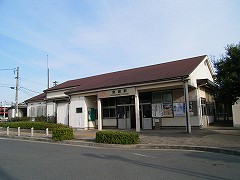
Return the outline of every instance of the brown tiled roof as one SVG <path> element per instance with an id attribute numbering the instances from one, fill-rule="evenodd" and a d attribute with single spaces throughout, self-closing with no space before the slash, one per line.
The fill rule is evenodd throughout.
<path id="1" fill-rule="evenodd" d="M 46 98 L 46 94 L 44 93 L 42 93 L 38 95 L 24 101 L 27 102 L 38 101 L 42 101 Z"/>
<path id="2" fill-rule="evenodd" d="M 178 78 L 189 75 L 203 60 L 207 56 L 205 55 L 201 56 L 195 57 L 174 61 L 153 65 L 126 70 L 108 73 L 89 77 L 73 80 L 68 81 L 46 90 L 45 92 L 68 88 L 72 88 L 67 92 L 79 92 L 83 91 L 114 87 L 126 85 L 131 85 L 165 80 L 169 79 Z"/>

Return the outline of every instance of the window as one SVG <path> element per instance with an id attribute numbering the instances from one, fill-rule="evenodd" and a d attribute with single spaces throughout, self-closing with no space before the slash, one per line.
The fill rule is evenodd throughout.
<path id="1" fill-rule="evenodd" d="M 103 99 L 103 107 L 111 106 L 115 106 L 116 104 L 116 99 L 114 98 L 106 98 L 108 99 Z"/>
<path id="2" fill-rule="evenodd" d="M 152 95 L 152 106 L 156 108 L 152 108 L 152 115 L 158 117 L 173 117 L 173 116 L 172 93 L 171 91 L 161 91 L 157 92 L 153 92 Z"/>
<path id="3" fill-rule="evenodd" d="M 202 114 L 203 115 L 207 115 L 206 112 L 207 114 L 206 109 L 206 99 L 205 98 L 201 98 Z"/>
<path id="4" fill-rule="evenodd" d="M 35 107 L 31 107 L 30 112 L 30 117 L 36 117 L 35 112 Z"/>
<path id="5" fill-rule="evenodd" d="M 76 113 L 82 113 L 82 108 L 80 107 L 81 108 L 76 108 Z"/>
<path id="6" fill-rule="evenodd" d="M 103 108 L 103 118 L 115 118 L 116 116 L 116 109 L 114 108 Z"/>
<path id="7" fill-rule="evenodd" d="M 44 112 L 44 107 L 40 106 L 38 107 L 37 108 L 37 117 L 44 116 L 45 115 Z"/>
<path id="8" fill-rule="evenodd" d="M 213 103 L 207 103 L 206 106 L 207 115 L 210 116 L 214 115 L 213 114 Z"/>
<path id="9" fill-rule="evenodd" d="M 124 97 L 119 97 L 118 100 L 118 105 L 130 104 L 134 104 L 135 99 L 134 101 L 134 96 L 122 96 Z"/>
<path id="10" fill-rule="evenodd" d="M 164 91 L 160 92 L 156 92 L 152 93 L 152 100 L 153 104 L 160 103 L 171 103 L 172 101 L 172 95 L 171 91 Z"/>
<path id="11" fill-rule="evenodd" d="M 140 93 L 139 95 L 139 99 L 140 103 L 151 103 L 152 99 L 152 93 Z"/>
<path id="12" fill-rule="evenodd" d="M 106 98 L 108 99 L 103 99 L 103 118 L 115 118 L 116 116 L 116 98 Z"/>
<path id="13" fill-rule="evenodd" d="M 162 93 L 160 92 L 154 92 L 152 95 L 152 100 L 153 104 L 160 103 L 162 102 Z"/>

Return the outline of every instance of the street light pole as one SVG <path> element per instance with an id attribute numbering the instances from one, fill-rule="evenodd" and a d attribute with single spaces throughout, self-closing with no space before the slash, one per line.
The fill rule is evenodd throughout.
<path id="1" fill-rule="evenodd" d="M 18 117 L 19 113 L 18 115 L 18 96 L 19 82 L 19 67 L 18 67 L 14 70 L 17 71 L 16 74 L 16 90 L 15 103 L 16 103 L 15 106 L 15 117 Z"/>

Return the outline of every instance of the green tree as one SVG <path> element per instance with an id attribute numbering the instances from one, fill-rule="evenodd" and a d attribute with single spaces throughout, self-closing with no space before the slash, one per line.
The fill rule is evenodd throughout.
<path id="1" fill-rule="evenodd" d="M 218 86 L 216 93 L 216 100 L 224 106 L 224 115 L 230 111 L 229 108 L 231 109 L 231 105 L 233 104 L 239 99 L 240 95 L 240 41 L 239 44 L 234 45 L 236 44 L 227 45 L 225 54 L 219 59 L 215 61 L 214 60 L 214 65 L 216 72 L 216 82 Z M 225 115 L 224 117 L 224 121 L 226 119 Z"/>

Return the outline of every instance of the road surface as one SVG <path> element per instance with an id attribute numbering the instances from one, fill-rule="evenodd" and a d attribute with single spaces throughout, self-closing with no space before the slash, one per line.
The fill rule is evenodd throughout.
<path id="1" fill-rule="evenodd" d="M 6 139 L 2 138 L 0 141 L 0 179 L 8 180 L 47 179 L 102 179 L 106 180 L 121 179 L 172 179 L 208 179 L 215 180 L 240 179 L 240 157 L 222 154 L 191 151 L 169 150 L 147 150 L 125 149 L 110 149 L 86 147 L 59 144 L 57 143 L 51 143 L 35 142 L 12 139 Z"/>

